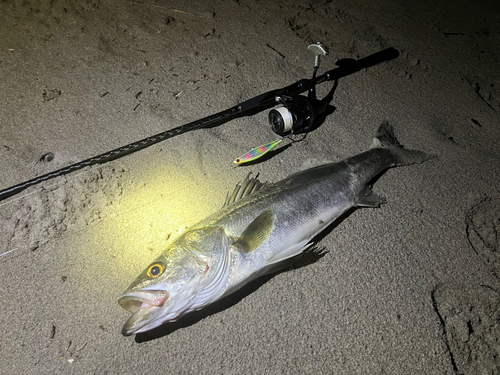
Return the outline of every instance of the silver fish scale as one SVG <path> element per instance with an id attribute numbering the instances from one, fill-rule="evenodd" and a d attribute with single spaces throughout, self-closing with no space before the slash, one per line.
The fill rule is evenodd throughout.
<path id="1" fill-rule="evenodd" d="M 320 165 L 292 175 L 284 180 L 261 187 L 256 180 L 248 177 L 228 198 L 222 209 L 192 227 L 172 244 L 159 259 L 160 264 L 168 264 L 169 270 L 153 279 L 144 271 L 119 300 L 120 305 L 133 313 L 121 329 L 124 336 L 150 330 L 164 323 L 174 321 L 186 314 L 201 308 L 235 291 L 255 278 L 283 267 L 284 261 L 301 253 L 312 243 L 314 237 L 350 208 L 356 206 L 378 206 L 382 200 L 371 193 L 366 186 L 375 176 L 391 166 L 421 163 L 434 157 L 421 151 L 404 149 L 396 140 L 392 127 L 386 122 L 379 127 L 374 143 L 376 147 L 340 162 Z M 187 264 L 184 258 L 178 254 L 188 250 L 202 260 L 202 264 Z M 187 276 L 186 270 L 192 270 Z M 162 259 L 169 256 L 173 259 Z"/>
<path id="2" fill-rule="evenodd" d="M 375 148 L 340 162 L 318 166 L 292 175 L 281 181 L 267 185 L 260 190 L 226 207 L 195 225 L 191 229 L 209 226 L 222 226 L 228 235 L 238 238 L 254 219 L 267 210 L 271 210 L 275 216 L 274 227 L 268 239 L 256 249 L 248 253 L 232 247 L 231 276 L 226 288 L 228 295 L 243 284 L 262 275 L 277 267 L 268 267 L 269 259 L 278 258 L 280 253 L 286 254 L 287 250 L 298 244 L 303 243 L 296 253 L 302 252 L 304 246 L 342 214 L 357 203 L 362 197 L 367 183 L 378 173 L 395 164 L 395 158 L 388 149 Z"/>

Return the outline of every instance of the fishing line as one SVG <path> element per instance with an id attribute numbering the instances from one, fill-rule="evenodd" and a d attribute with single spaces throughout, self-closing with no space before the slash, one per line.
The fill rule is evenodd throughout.
<path id="1" fill-rule="evenodd" d="M 0 203 L 0 207 L 10 204 L 14 204 L 15 202 L 28 197 L 36 193 L 38 193 L 44 190 L 49 191 L 49 189 L 59 184 L 59 182 L 55 182 L 52 184 L 47 186 L 43 186 L 43 187 L 30 192 L 18 197 L 16 197 L 7 201 Z M 65 182 L 70 182 L 80 176 L 93 170 L 92 169 L 88 169 L 74 175 L 70 177 L 66 177 Z M 14 248 L 14 249 L 6 251 L 0 254 L 0 257 L 6 256 L 6 255 L 15 251 L 22 250 L 27 250 L 27 248 Z M 66 238 L 62 236 L 58 238 Z"/>
<path id="2" fill-rule="evenodd" d="M 281 97 L 284 101 L 289 100 L 288 105 L 291 117 L 296 115 L 298 121 L 295 125 L 299 130 L 308 131 L 312 125 L 317 114 L 324 111 L 325 100 L 317 100 L 315 88 L 317 84 L 338 79 L 383 62 L 391 60 L 399 56 L 399 52 L 392 47 L 358 60 L 347 60 L 336 68 L 316 78 L 316 73 L 318 69 L 320 57 L 326 55 L 327 49 L 322 43 L 316 43 L 309 46 L 308 50 L 315 54 L 315 62 L 313 78 L 300 80 L 291 85 L 264 93 L 226 110 L 169 130 L 91 158 L 24 182 L 0 191 L 0 201 L 19 193 L 29 187 L 59 176 L 67 174 L 83 168 L 97 164 L 103 164 L 140 150 L 162 141 L 193 130 L 217 126 L 239 117 L 250 116 L 276 105 L 276 98 Z M 274 116 L 274 127 L 279 130 L 280 116 Z M 299 95 L 308 90 L 308 97 Z M 300 123 L 300 117 L 301 113 L 306 115 Z"/>
<path id="3" fill-rule="evenodd" d="M 218 126 L 224 123 L 239 117 L 250 116 L 276 105 L 277 97 L 286 102 L 285 110 L 281 109 L 275 110 L 270 121 L 272 128 L 278 135 L 285 136 L 291 129 L 295 132 L 306 132 L 311 130 L 317 115 L 323 113 L 328 103 L 326 97 L 322 100 L 316 99 L 316 85 L 329 81 L 336 80 L 364 69 L 393 59 L 399 56 L 399 52 L 392 47 L 358 60 L 345 60 L 342 64 L 318 77 L 316 76 L 321 56 L 325 56 L 328 50 L 324 44 L 318 42 L 307 47 L 315 56 L 315 63 L 312 79 L 302 79 L 291 85 L 264 93 L 223 111 L 127 145 L 32 179 L 0 191 L 0 201 L 19 193 L 29 187 L 46 181 L 59 176 L 71 173 L 83 168 L 98 164 L 103 164 L 143 149 L 162 141 L 193 130 Z M 292 126 L 289 130 L 289 122 L 285 124 L 284 115 L 288 122 L 292 117 Z M 299 94 L 309 91 L 307 97 Z"/>
<path id="4" fill-rule="evenodd" d="M 117 208 L 108 212 L 104 212 L 105 216 L 92 221 L 90 224 L 97 225 L 105 220 L 112 220 L 121 217 L 137 217 L 141 215 L 135 214 L 140 210 L 149 206 L 157 206 L 157 202 L 156 198 L 152 196 L 149 200 L 143 201 L 141 203 L 135 202 L 132 206 L 126 203 L 129 198 L 138 190 L 130 186 L 124 194 L 125 200 L 124 202 L 118 203 Z M 63 235 L 53 236 L 46 242 L 41 245 L 43 245 L 67 239 L 67 238 L 84 232 L 89 229 L 88 225 L 83 228 L 77 229 L 78 227 L 74 226 L 65 230 Z M 0 203 L 0 207 L 10 204 L 27 197 L 44 190 L 48 193 L 53 192 L 50 188 L 58 185 L 58 182 L 54 182 L 53 184 L 46 186 L 23 195 L 19 197 L 16 197 L 5 202 Z M 23 246 L 8 250 L 0 254 L 0 258 L 14 252 L 18 253 L 20 251 L 19 255 L 29 252 L 30 248 L 28 243 L 24 243 Z M 71 177 L 65 176 L 65 182 L 69 183 L 81 176 L 86 174 L 86 173 L 95 171 L 95 169 L 89 169 L 80 172 Z M 181 226 L 179 229 L 175 228 L 175 233 L 179 234 L 185 229 Z M 97 192 L 91 192 L 91 194 L 97 194 Z M 67 188 L 72 189 L 71 185 Z M 5 259 L 11 259 L 10 257 Z"/>
<path id="5" fill-rule="evenodd" d="M 16 248 L 5 252 L 1 254 L 0 253 L 0 257 L 3 256 L 4 256 L 19 249 L 20 248 Z"/>
<path id="6" fill-rule="evenodd" d="M 307 47 L 315 56 L 315 61 L 312 79 L 302 79 L 291 85 L 278 89 L 272 90 L 245 101 L 231 108 L 192 122 L 171 129 L 74 164 L 32 179 L 0 191 L 0 201 L 4 200 L 17 194 L 34 185 L 71 173 L 72 177 L 66 177 L 65 182 L 73 182 L 76 178 L 94 170 L 90 167 L 97 164 L 104 164 L 148 147 L 152 145 L 184 133 L 197 129 L 214 127 L 239 117 L 250 116 L 277 105 L 279 107 L 269 112 L 269 123 L 273 131 L 282 138 L 259 147 L 267 146 L 261 150 L 262 154 L 256 156 L 259 157 L 266 153 L 286 139 L 290 139 L 293 143 L 302 141 L 313 127 L 318 115 L 324 113 L 327 105 L 332 98 L 332 93 L 321 100 L 316 99 L 316 85 L 329 81 L 335 81 L 335 87 L 338 79 L 383 62 L 391 60 L 399 56 L 399 52 L 392 47 L 358 60 L 345 60 L 336 68 L 316 77 L 321 55 L 325 57 L 329 50 L 321 43 L 316 43 Z M 27 198 L 44 190 L 48 191 L 58 185 L 59 181 L 1 203 L 0 207 L 10 204 L 14 204 L 21 199 Z M 113 218 L 121 214 L 127 214 L 143 206 L 137 206 L 124 212 L 116 213 L 105 218 Z M 3 252 L 0 257 L 22 250 L 20 247 Z M 295 140 L 294 135 L 304 132 L 304 137 L 300 140 Z M 73 173 L 86 167 L 90 168 L 75 174 Z M 57 239 L 64 238 L 76 232 L 72 232 Z M 308 91 L 308 96 L 299 95 Z M 104 220 L 100 217 L 97 222 Z"/>

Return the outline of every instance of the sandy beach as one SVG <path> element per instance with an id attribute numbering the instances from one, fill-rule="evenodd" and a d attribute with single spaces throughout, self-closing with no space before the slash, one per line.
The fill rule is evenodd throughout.
<path id="1" fill-rule="evenodd" d="M 318 75 L 392 47 L 399 56 L 338 79 L 326 119 L 299 142 L 286 141 L 255 163 L 235 167 L 232 161 L 254 147 L 277 139 L 268 122 L 268 110 L 208 128 L 187 132 L 118 159 L 51 179 L 0 201 L 0 329 L 0 374 L 500 374 L 500 3 L 493 1 L 310 1 L 136 1 L 98 0 L 12 1 L 0 1 L 0 190 L 4 189 L 229 108 L 272 89 L 284 87 L 313 75 L 314 57 L 306 46 L 321 41 L 330 51 L 321 61 Z M 118 299 L 138 274 L 184 230 L 222 207 L 227 193 L 251 171 L 263 181 L 276 182 L 297 171 L 306 160 L 338 161 L 368 149 L 381 122 L 389 121 L 403 146 L 436 155 L 426 163 L 389 169 L 374 181 L 373 191 L 388 201 L 379 208 L 360 208 L 349 212 L 316 240 L 316 251 L 291 263 L 284 271 L 259 279 L 225 300 L 147 333 L 125 337 L 119 332 L 130 314 L 118 305 Z M 316 86 L 320 99 L 333 89 L 333 81 Z"/>

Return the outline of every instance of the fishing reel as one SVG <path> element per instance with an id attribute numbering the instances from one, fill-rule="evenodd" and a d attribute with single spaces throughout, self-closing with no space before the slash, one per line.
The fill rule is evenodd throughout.
<path id="1" fill-rule="evenodd" d="M 326 46 L 320 42 L 309 45 L 307 49 L 315 55 L 315 62 L 312 80 L 312 87 L 309 89 L 308 96 L 298 95 L 293 96 L 281 95 L 276 96 L 275 101 L 281 105 L 270 111 L 268 116 L 272 131 L 281 136 L 307 132 L 312 128 L 318 115 L 325 111 L 328 104 L 327 100 L 317 100 L 316 95 L 315 79 L 320 62 L 320 57 L 328 55 L 328 50 Z"/>
<path id="2" fill-rule="evenodd" d="M 311 98 L 299 95 L 292 97 L 282 95 L 284 96 L 277 96 L 276 101 L 282 104 L 279 108 L 273 109 L 269 112 L 269 122 L 273 131 L 280 136 L 309 132 L 314 124 L 317 116 L 326 109 L 327 103 L 316 99 L 311 100 Z"/>

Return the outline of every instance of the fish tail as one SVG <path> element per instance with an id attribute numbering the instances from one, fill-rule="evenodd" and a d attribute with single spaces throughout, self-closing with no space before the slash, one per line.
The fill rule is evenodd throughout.
<path id="1" fill-rule="evenodd" d="M 417 150 L 409 150 L 404 148 L 395 137 L 393 127 L 385 120 L 380 126 L 376 134 L 372 148 L 376 148 L 376 147 L 388 149 L 392 153 L 396 160 L 395 166 L 401 166 L 422 163 L 435 157 L 436 156 Z"/>

